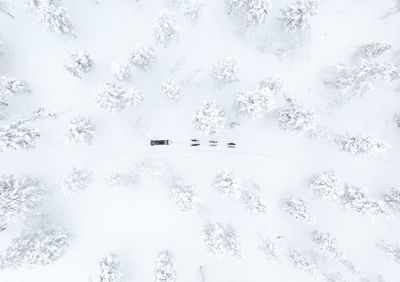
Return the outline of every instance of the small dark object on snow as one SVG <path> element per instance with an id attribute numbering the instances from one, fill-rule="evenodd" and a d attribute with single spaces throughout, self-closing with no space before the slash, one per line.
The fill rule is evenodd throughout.
<path id="1" fill-rule="evenodd" d="M 236 146 L 236 144 L 232 142 L 228 142 L 230 143 L 227 143 L 227 146 L 230 148 L 235 148 Z"/>
<path id="2" fill-rule="evenodd" d="M 151 140 L 151 143 L 150 141 L 151 146 L 160 145 L 170 145 L 170 140 Z"/>
<path id="3" fill-rule="evenodd" d="M 210 146 L 214 146 L 213 147 L 218 145 L 218 142 L 214 140 L 210 140 L 209 143 Z"/>
<path id="4" fill-rule="evenodd" d="M 198 143 L 195 143 L 191 144 L 191 146 L 200 146 L 200 144 Z"/>

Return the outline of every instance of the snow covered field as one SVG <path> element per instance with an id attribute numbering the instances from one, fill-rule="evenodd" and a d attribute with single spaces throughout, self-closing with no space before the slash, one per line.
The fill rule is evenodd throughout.
<path id="1" fill-rule="evenodd" d="M 161 281 L 237 282 L 294 281 L 400 281 L 400 2 L 392 0 L 200 0 L 2 0 L 0 4 L 0 246 L 0 282 Z M 150 139 L 169 139 L 175 142 L 169 146 L 150 146 Z M 200 139 L 200 146 L 190 147 L 190 139 Z M 209 140 L 218 140 L 218 147 L 208 147 Z M 226 142 L 236 142 L 236 148 L 226 148 Z"/>

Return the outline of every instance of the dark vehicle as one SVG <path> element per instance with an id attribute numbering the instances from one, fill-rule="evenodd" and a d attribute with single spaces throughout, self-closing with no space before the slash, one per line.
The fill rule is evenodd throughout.
<path id="1" fill-rule="evenodd" d="M 170 145 L 170 140 L 151 140 L 150 144 L 151 146 L 164 145 Z"/>

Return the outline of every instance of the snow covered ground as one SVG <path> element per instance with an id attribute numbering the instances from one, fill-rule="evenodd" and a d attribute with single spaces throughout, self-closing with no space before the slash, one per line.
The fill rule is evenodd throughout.
<path id="1" fill-rule="evenodd" d="M 0 232 L 0 282 L 156 281 L 242 282 L 287 281 L 400 281 L 400 144 L 400 119 L 397 125 L 395 117 L 400 111 L 400 3 L 392 0 L 320 0 L 300 0 L 293 11 L 301 21 L 290 30 L 282 12 L 297 4 L 291 0 L 192 1 L 180 0 L 38 0 L 0 0 L 0 38 L 4 52 L 0 55 L 1 97 L 3 102 L 0 139 L 0 171 L 3 176 L 26 176 L 40 180 L 46 197 L 33 209 L 22 209 L 0 180 L 0 224 L 6 228 Z M 57 118 L 42 117 L 23 124 L 30 128 L 37 128 L 40 134 L 30 149 L 7 149 L 4 140 L 19 137 L 7 135 L 7 125 L 30 117 L 41 106 Z M 215 135 L 208 136 L 196 127 L 192 117 L 205 102 L 214 102 L 224 113 Z M 36 244 L 17 245 L 15 237 L 44 228 L 64 228 L 71 235 L 66 245 L 38 237 Z M 50 10 L 64 7 L 73 25 L 73 34 L 57 34 L 46 27 Z M 91 144 L 68 143 L 67 128 L 80 140 L 82 132 L 69 123 L 78 116 L 87 118 L 96 129 Z M 127 97 L 112 100 L 120 109 L 110 113 L 99 100 L 99 90 L 106 82 L 114 82 Z M 331 193 L 325 197 L 310 189 L 311 175 L 333 170 L 339 182 L 327 186 Z M 66 69 L 70 52 L 87 52 L 94 65 L 78 66 L 80 79 Z M 146 68 L 134 64 L 131 54 L 137 46 L 153 47 L 155 60 Z M 235 195 L 222 194 L 216 187 L 216 178 L 226 169 L 236 182 L 222 187 L 237 190 Z M 112 253 L 118 261 L 114 276 L 100 277 L 97 268 L 108 274 L 98 262 Z M 30 90 L 10 96 L 5 83 L 6 77 L 14 77 L 26 83 Z M 112 75 L 112 65 L 117 61 L 125 63 L 131 77 L 121 80 Z M 331 68 L 341 63 L 348 67 L 339 74 L 334 87 L 326 81 L 333 76 Z M 215 75 L 216 65 L 229 57 L 238 64 Z M 150 147 L 150 139 L 171 139 L 175 144 L 162 147 Z M 239 92 L 246 95 L 250 112 L 241 112 L 237 98 Z M 160 86 L 171 80 L 180 90 L 167 96 Z M 156 265 L 157 257 L 167 249 L 173 266 L 162 261 Z M 260 81 L 281 81 L 281 87 L 257 86 Z M 313 231 L 328 234 L 332 240 L 316 241 Z M 66 179 L 73 167 L 84 173 L 74 179 Z M 287 195 L 303 200 L 304 206 L 285 201 Z M 165 13 L 171 22 L 157 26 L 157 18 Z M 348 140 L 346 136 L 371 136 L 378 139 Z M 211 226 L 222 232 L 207 240 Z M 191 138 L 200 139 L 200 147 L 189 147 Z M 11 206 L 21 211 L 22 216 L 10 216 Z M 373 55 L 357 48 L 368 43 Z M 219 147 L 207 147 L 208 140 L 218 140 Z M 228 142 L 236 142 L 237 148 L 221 146 Z M 365 188 L 369 193 L 364 194 L 353 186 Z M 27 11 L 27 2 L 37 6 Z M 388 197 L 391 187 L 398 189 Z M 209 126 L 212 118 L 202 125 Z"/>

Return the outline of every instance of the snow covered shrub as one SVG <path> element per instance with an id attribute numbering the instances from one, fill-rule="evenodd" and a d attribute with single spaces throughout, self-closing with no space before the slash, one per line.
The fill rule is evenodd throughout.
<path id="1" fill-rule="evenodd" d="M 2 76 L 0 78 L 0 96 L 1 100 L 6 96 L 14 96 L 14 95 L 30 91 L 26 83 L 14 77 Z"/>
<path id="2" fill-rule="evenodd" d="M 142 46 L 135 46 L 130 54 L 130 63 L 144 70 L 149 68 L 155 61 L 155 55 L 154 51 L 152 47 Z"/>
<path id="3" fill-rule="evenodd" d="M 389 257 L 393 259 L 396 263 L 400 264 L 400 247 L 398 246 L 389 244 L 385 241 L 382 241 L 377 244 L 377 247 L 384 251 L 385 254 Z"/>
<path id="4" fill-rule="evenodd" d="M 197 0 L 196 0 L 185 3 L 187 4 L 187 5 L 185 9 L 184 14 L 186 17 L 187 18 L 193 22 L 195 22 L 200 18 L 202 13 L 203 3 Z"/>
<path id="5" fill-rule="evenodd" d="M 178 27 L 176 23 L 176 19 L 174 13 L 171 12 L 167 10 L 162 10 L 159 14 L 157 18 L 155 19 L 155 23 L 153 26 L 153 31 L 155 38 L 157 42 L 164 45 L 165 46 L 167 46 L 170 41 L 177 38 L 178 36 Z"/>
<path id="6" fill-rule="evenodd" d="M 283 82 L 282 83 L 281 79 L 275 77 L 269 76 L 270 77 L 266 77 L 257 84 L 258 89 L 267 89 L 273 93 L 271 94 L 276 94 L 282 90 L 282 86 Z"/>
<path id="7" fill-rule="evenodd" d="M 398 128 L 400 128 L 400 113 L 399 113 L 395 115 L 394 120 L 397 127 Z"/>
<path id="8" fill-rule="evenodd" d="M 374 43 L 370 43 L 364 44 L 358 47 L 355 53 L 355 57 L 358 58 L 367 59 L 371 59 L 377 57 L 381 55 L 392 48 L 391 44 L 375 42 Z"/>
<path id="9" fill-rule="evenodd" d="M 343 276 L 341 273 L 337 272 L 333 272 L 331 273 L 324 273 L 324 277 L 327 282 L 347 282 L 347 281 Z"/>
<path id="10" fill-rule="evenodd" d="M 171 257 L 168 251 L 169 250 L 165 250 L 160 253 L 157 258 L 155 264 L 155 281 L 158 282 L 174 282 L 176 279 L 176 271 L 174 268 Z"/>
<path id="11" fill-rule="evenodd" d="M 45 266 L 57 260 L 64 255 L 72 235 L 69 231 L 61 228 L 42 227 L 37 229 L 29 230 L 24 231 L 21 235 L 13 240 L 11 244 L 2 255 L 0 263 L 0 268 L 19 267 L 24 266 L 28 267 L 33 266 Z"/>
<path id="12" fill-rule="evenodd" d="M 289 6 L 285 9 L 281 10 L 283 18 L 282 18 L 284 29 L 288 32 L 298 31 L 305 32 L 310 29 L 310 18 L 318 13 L 319 0 L 297 0 L 295 3 Z"/>
<path id="13" fill-rule="evenodd" d="M 388 193 L 383 194 L 383 199 L 387 205 L 388 206 L 394 210 L 398 212 L 400 212 L 400 190 L 397 189 L 392 187 Z"/>
<path id="14" fill-rule="evenodd" d="M 241 193 L 244 187 L 243 188 L 243 183 L 241 178 L 240 177 L 236 177 L 231 173 L 228 171 L 224 170 L 215 177 L 214 182 L 214 187 L 217 191 L 222 197 L 227 198 L 231 197 L 236 199 L 240 199 Z"/>
<path id="15" fill-rule="evenodd" d="M 131 176 L 133 175 L 127 174 L 115 173 L 105 178 L 105 184 L 109 187 L 128 186 L 135 183 L 136 181 L 135 177 Z"/>
<path id="16" fill-rule="evenodd" d="M 261 244 L 260 247 L 261 250 L 265 255 L 268 261 L 272 261 L 280 265 L 283 265 L 283 259 L 280 248 L 279 248 L 277 244 L 271 240 L 267 239 L 265 240 L 263 239 Z"/>
<path id="17" fill-rule="evenodd" d="M 193 119 L 194 126 L 200 130 L 203 134 L 208 135 L 214 135 L 222 131 L 225 126 L 225 112 L 214 102 L 204 102 L 201 106 L 199 110 L 194 114 Z"/>
<path id="18" fill-rule="evenodd" d="M 33 148 L 35 145 L 36 138 L 40 137 L 38 129 L 24 126 L 24 122 L 15 122 L 6 125 L 0 126 L 0 151 L 15 150 L 25 149 L 25 150 Z"/>
<path id="19" fill-rule="evenodd" d="M 87 145 L 91 145 L 95 135 L 96 129 L 95 124 L 88 118 L 79 116 L 72 119 L 69 123 L 65 132 L 64 133 L 67 143 L 83 144 Z"/>
<path id="20" fill-rule="evenodd" d="M 68 195 L 79 193 L 86 189 L 91 181 L 91 177 L 92 173 L 87 170 L 83 169 L 72 168 L 72 169 L 62 181 L 58 182 L 59 187 L 61 188 L 64 194 L 70 194 Z"/>
<path id="21" fill-rule="evenodd" d="M 311 240 L 319 249 L 331 257 L 332 257 L 339 261 L 343 260 L 344 256 L 344 253 L 338 247 L 335 239 L 331 237 L 332 236 L 328 233 L 323 233 L 316 230 L 313 230 L 310 234 Z"/>
<path id="22" fill-rule="evenodd" d="M 357 213 L 357 214 L 366 216 L 372 219 L 375 219 L 380 216 L 389 214 L 389 211 L 384 201 L 370 199 L 367 193 L 366 189 L 365 189 L 352 185 L 346 183 L 344 186 L 344 193 L 341 195 L 340 200 L 341 205 L 347 209 L 351 210 Z"/>
<path id="23" fill-rule="evenodd" d="M 336 103 L 344 103 L 358 97 L 361 97 L 365 94 L 373 89 L 376 82 L 381 81 L 386 82 L 384 83 L 389 84 L 394 80 L 400 78 L 400 67 L 389 63 L 378 63 L 363 59 L 360 59 L 358 63 L 353 65 L 339 64 L 329 69 L 326 73 L 323 82 L 329 88 L 340 90 L 340 95 L 334 99 Z"/>
<path id="24" fill-rule="evenodd" d="M 340 182 L 336 175 L 333 171 L 326 171 L 318 173 L 311 176 L 308 180 L 307 186 L 315 195 L 322 199 L 326 199 L 332 201 L 337 201 L 344 192 L 343 190 L 343 186 Z"/>
<path id="25" fill-rule="evenodd" d="M 297 251 L 295 250 L 291 250 L 289 256 L 289 258 L 293 265 L 297 268 L 303 271 L 312 275 L 316 274 L 316 265 L 313 259 L 308 256 L 303 255 Z"/>
<path id="26" fill-rule="evenodd" d="M 182 89 L 175 81 L 167 80 L 163 82 L 161 86 L 161 89 L 168 99 L 172 101 L 178 101 L 181 97 L 181 93 Z"/>
<path id="27" fill-rule="evenodd" d="M 254 91 L 247 91 L 239 93 L 236 97 L 235 101 L 239 114 L 252 119 L 257 119 L 262 117 L 264 113 L 272 111 L 275 107 L 275 100 L 272 92 L 267 88 L 260 88 Z"/>
<path id="28" fill-rule="evenodd" d="M 89 282 L 115 282 L 120 281 L 121 277 L 121 273 L 119 270 L 120 266 L 120 262 L 116 256 L 112 254 L 109 254 L 103 258 L 99 261 L 97 265 L 96 277 Z"/>
<path id="29" fill-rule="evenodd" d="M 45 192 L 40 181 L 27 176 L 1 175 L 0 178 L 0 225 L 4 225 L 20 218 L 24 219 L 26 215 L 32 213 L 42 202 L 45 196 Z"/>
<path id="30" fill-rule="evenodd" d="M 51 31 L 61 35 L 65 34 L 68 35 L 74 35 L 73 25 L 71 21 L 66 13 L 66 9 L 63 7 L 58 5 L 58 1 L 52 0 L 26 0 L 26 7 L 28 11 L 38 13 L 39 18 L 47 27 Z"/>
<path id="31" fill-rule="evenodd" d="M 317 128 L 317 124 L 318 118 L 314 110 L 307 109 L 297 102 L 291 99 L 288 99 L 288 107 L 280 110 L 278 118 L 278 124 L 280 128 L 284 130 L 297 132 L 299 134 L 310 134 L 315 132 Z"/>
<path id="32" fill-rule="evenodd" d="M 339 149 L 345 152 L 348 152 L 354 155 L 365 154 L 373 154 L 386 152 L 390 147 L 390 146 L 387 142 L 372 136 L 356 135 L 352 135 L 347 134 L 343 135 L 335 135 L 331 140 L 334 144 L 338 145 Z"/>
<path id="33" fill-rule="evenodd" d="M 87 52 L 83 51 L 77 51 L 73 50 L 75 51 L 70 52 L 67 61 L 64 66 L 68 71 L 76 77 L 81 78 L 81 75 L 88 72 L 92 70 L 94 63 Z"/>
<path id="34" fill-rule="evenodd" d="M 306 206 L 303 200 L 299 198 L 295 198 L 289 195 L 283 198 L 283 209 L 289 213 L 293 218 L 299 221 L 304 221 L 308 224 L 312 224 L 316 221 L 314 216 L 311 215 Z"/>
<path id="35" fill-rule="evenodd" d="M 265 23 L 271 8 L 271 4 L 269 0 L 227 0 L 228 10 L 228 14 L 232 14 L 244 20 L 249 25 L 255 25 Z"/>
<path id="36" fill-rule="evenodd" d="M 180 209 L 181 210 L 185 212 L 189 212 L 194 210 L 197 206 L 197 203 L 196 188 L 194 185 L 186 184 L 182 182 L 177 182 L 172 189 L 172 196 L 173 200 L 177 203 Z"/>
<path id="37" fill-rule="evenodd" d="M 141 104 L 143 100 L 142 90 L 133 90 L 135 89 L 126 90 L 119 86 L 113 82 L 106 82 L 103 86 L 99 88 L 97 92 L 97 96 L 95 100 L 98 106 L 109 112 L 113 112 L 113 113 L 121 111 L 130 106 L 137 106 Z"/>
<path id="38" fill-rule="evenodd" d="M 232 57 L 225 57 L 221 59 L 218 62 L 212 66 L 212 72 L 213 78 L 217 86 L 223 86 L 227 84 L 230 84 L 239 80 L 238 77 L 238 63 L 236 58 Z"/>
<path id="39" fill-rule="evenodd" d="M 207 251 L 214 256 L 219 257 L 226 255 L 236 258 L 240 258 L 241 254 L 241 245 L 239 236 L 233 228 L 229 226 L 224 226 L 220 223 L 210 224 L 207 224 L 204 230 L 204 238 L 206 245 Z"/>
<path id="40" fill-rule="evenodd" d="M 264 202 L 260 197 L 249 191 L 243 191 L 241 195 L 241 199 L 246 208 L 250 211 L 250 213 L 257 215 L 265 214 L 267 212 L 267 208 L 265 203 Z"/>
<path id="41" fill-rule="evenodd" d="M 126 80 L 130 78 L 130 68 L 128 63 L 123 61 L 122 59 L 120 59 L 112 61 L 111 66 L 111 70 L 112 74 L 116 79 L 121 80 Z"/>

